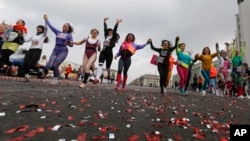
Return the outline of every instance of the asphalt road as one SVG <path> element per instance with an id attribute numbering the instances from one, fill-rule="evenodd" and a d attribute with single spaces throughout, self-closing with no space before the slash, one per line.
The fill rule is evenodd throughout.
<path id="1" fill-rule="evenodd" d="M 60 80 L 58 85 L 49 85 L 49 79 L 40 80 L 35 78 L 28 82 L 20 82 L 21 78 L 13 77 L 0 76 L 0 141 L 75 141 L 104 140 L 127 141 L 196 141 L 200 140 L 209 141 L 225 141 L 229 140 L 229 130 L 230 124 L 250 124 L 250 115 L 249 108 L 250 100 L 227 96 L 223 97 L 212 95 L 201 96 L 199 93 L 191 92 L 186 96 L 180 96 L 177 91 L 169 89 L 166 95 L 161 96 L 159 88 L 143 87 L 128 86 L 125 92 L 114 89 L 114 84 L 90 84 L 84 89 L 78 88 L 79 82 L 72 80 Z"/>

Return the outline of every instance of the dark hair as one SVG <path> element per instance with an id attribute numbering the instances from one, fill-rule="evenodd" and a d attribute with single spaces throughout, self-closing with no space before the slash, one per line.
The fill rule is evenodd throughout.
<path id="1" fill-rule="evenodd" d="M 166 40 L 162 40 L 161 42 L 161 46 L 163 46 L 164 42 L 168 42 L 169 47 L 172 47 L 172 43 L 170 41 Z"/>
<path id="2" fill-rule="evenodd" d="M 107 31 L 110 32 L 108 31 L 113 31 L 113 29 L 112 28 L 108 28 Z"/>
<path id="3" fill-rule="evenodd" d="M 69 28 L 68 33 L 72 33 L 73 32 L 73 28 L 69 23 L 65 23 L 68 24 Z"/>
<path id="4" fill-rule="evenodd" d="M 42 32 L 43 34 L 45 30 L 45 26 L 41 25 L 38 25 L 37 28 L 41 28 L 42 30 L 41 34 Z M 46 36 L 44 40 L 44 43 L 48 43 L 49 42 L 49 38 Z"/>
<path id="5" fill-rule="evenodd" d="M 25 27 L 25 21 L 22 19 L 20 19 L 20 20 Z"/>
<path id="6" fill-rule="evenodd" d="M 132 33 L 128 33 L 125 38 L 125 42 L 126 41 L 128 40 L 128 36 L 130 36 L 130 34 L 133 38 L 132 42 L 136 41 L 135 40 L 135 35 Z"/>
<path id="7" fill-rule="evenodd" d="M 185 43 L 181 43 L 177 46 L 179 47 L 183 45 L 185 45 Z"/>
<path id="8" fill-rule="evenodd" d="M 44 32 L 45 28 L 43 25 L 38 25 L 37 28 L 41 28 L 42 30 L 42 34 Z"/>
<path id="9" fill-rule="evenodd" d="M 209 47 L 204 47 L 202 53 L 204 56 L 205 54 L 205 49 L 208 49 L 209 50 L 209 54 L 211 54 L 210 49 Z"/>

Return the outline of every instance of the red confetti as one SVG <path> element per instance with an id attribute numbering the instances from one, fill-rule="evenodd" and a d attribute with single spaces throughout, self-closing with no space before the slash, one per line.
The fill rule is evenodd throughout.
<path id="1" fill-rule="evenodd" d="M 90 139 L 94 140 L 101 140 L 108 139 L 108 137 L 104 135 L 99 135 L 101 136 L 95 136 Z"/>
<path id="2" fill-rule="evenodd" d="M 87 135 L 87 133 L 83 133 L 78 136 L 77 141 L 86 141 Z"/>
<path id="3" fill-rule="evenodd" d="M 26 134 L 25 133 L 25 137 L 31 137 L 35 136 L 35 134 L 39 133 L 44 132 L 44 128 L 43 127 L 39 127 L 39 128 L 32 130 Z"/>
<path id="4" fill-rule="evenodd" d="M 81 103 L 85 103 L 87 100 L 87 98 L 83 98 L 81 101 Z"/>
<path id="5" fill-rule="evenodd" d="M 107 127 L 101 127 L 99 128 L 100 132 L 105 133 L 103 132 L 107 132 Z"/>
<path id="6" fill-rule="evenodd" d="M 79 126 L 84 126 L 85 125 L 85 121 L 84 120 L 80 120 L 78 123 Z"/>
<path id="7" fill-rule="evenodd" d="M 19 131 L 26 131 L 29 127 L 29 125 L 25 125 L 15 128 L 5 131 L 7 133 L 11 133 Z"/>
<path id="8" fill-rule="evenodd" d="M 68 119 L 70 121 L 74 119 L 74 117 L 72 116 L 68 116 L 67 120 Z"/>
<path id="9" fill-rule="evenodd" d="M 129 137 L 128 141 L 136 141 L 141 137 L 138 135 L 133 135 Z"/>
<path id="10" fill-rule="evenodd" d="M 174 134 L 173 137 L 175 140 L 180 141 L 182 140 L 182 138 L 180 134 Z"/>

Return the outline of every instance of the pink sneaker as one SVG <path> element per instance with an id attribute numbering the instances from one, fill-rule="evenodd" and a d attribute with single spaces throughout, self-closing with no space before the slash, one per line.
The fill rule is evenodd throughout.
<path id="1" fill-rule="evenodd" d="M 117 90 L 121 89 L 120 88 L 118 85 L 114 88 Z"/>

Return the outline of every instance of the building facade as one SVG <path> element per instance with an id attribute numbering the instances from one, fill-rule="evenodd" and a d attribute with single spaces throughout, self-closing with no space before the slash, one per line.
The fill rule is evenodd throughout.
<path id="1" fill-rule="evenodd" d="M 159 87 L 160 83 L 159 85 L 160 77 L 158 75 L 146 74 L 142 76 L 141 76 L 138 78 L 137 78 L 130 83 L 130 85 L 140 86 L 153 87 Z"/>
<path id="2" fill-rule="evenodd" d="M 236 43 L 238 48 L 240 49 L 242 47 L 244 42 L 246 43 L 246 52 L 244 57 L 244 61 L 249 64 L 250 64 L 250 56 L 246 54 L 249 53 L 250 53 L 250 48 L 248 47 L 250 44 L 250 20 L 249 16 L 250 10 L 250 1 L 248 0 L 238 0 L 238 6 L 239 12 L 236 16 Z"/>

